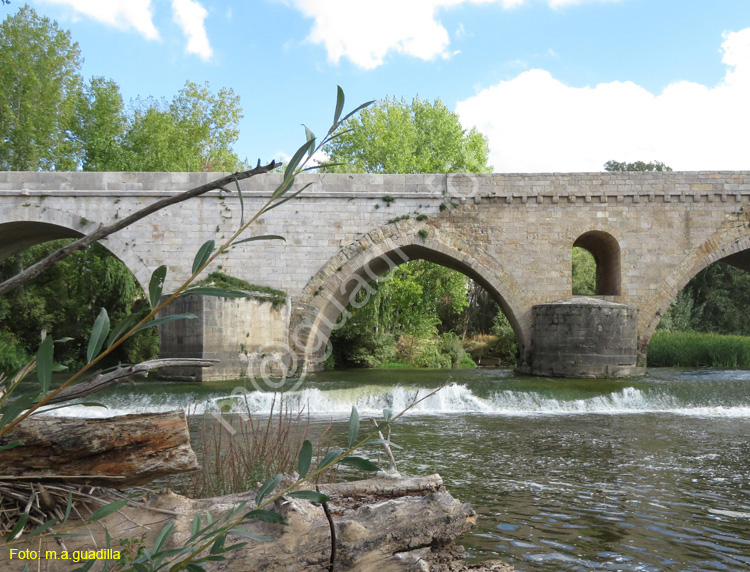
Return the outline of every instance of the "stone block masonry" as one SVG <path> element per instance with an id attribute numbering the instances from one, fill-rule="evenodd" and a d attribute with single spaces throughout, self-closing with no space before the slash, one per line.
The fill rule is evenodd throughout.
<path id="1" fill-rule="evenodd" d="M 571 246 L 585 234 L 581 244 L 609 260 L 601 267 L 618 276 L 602 276 L 602 297 L 637 309 L 637 366 L 643 366 L 651 335 L 672 300 L 692 276 L 711 263 L 721 259 L 744 269 L 750 267 L 750 172 L 636 172 L 460 175 L 302 175 L 295 185 L 312 184 L 300 197 L 260 217 L 252 233 L 285 235 L 286 242 L 250 242 L 238 246 L 220 260 L 223 273 L 288 292 L 288 313 L 277 318 L 299 360 L 316 365 L 331 329 L 360 278 L 369 278 L 390 268 L 389 260 L 423 258 L 460 270 L 483 285 L 505 310 L 520 342 L 522 367 L 530 368 L 537 335 L 532 308 L 571 297 Z M 100 224 L 128 214 L 165 195 L 191 188 L 223 175 L 218 173 L 4 173 L 0 173 L 0 259 L 27 246 L 52 238 L 80 236 Z M 157 213 L 105 240 L 103 244 L 126 264 L 145 287 L 154 268 L 166 263 L 169 270 L 165 292 L 185 279 L 199 246 L 211 238 L 219 242 L 237 228 L 242 212 L 236 194 L 210 193 L 202 198 Z M 242 182 L 245 215 L 262 207 L 280 181 L 281 175 L 272 174 Z M 278 334 L 268 334 L 262 341 L 275 341 Z"/>
<path id="2" fill-rule="evenodd" d="M 534 342 L 530 373 L 534 375 L 575 378 L 626 377 L 643 374 L 643 368 L 637 366 L 637 308 L 591 297 L 580 296 L 561 301 L 534 306 L 533 313 Z"/>

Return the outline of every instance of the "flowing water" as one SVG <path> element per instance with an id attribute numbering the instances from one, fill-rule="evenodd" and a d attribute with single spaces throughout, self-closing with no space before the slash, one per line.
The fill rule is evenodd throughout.
<path id="1" fill-rule="evenodd" d="M 472 502 L 480 516 L 479 524 L 462 542 L 474 559 L 498 558 L 508 561 L 520 571 L 750 571 L 750 372 L 703 370 L 652 370 L 647 377 L 635 380 L 553 380 L 517 376 L 505 370 L 468 370 L 450 373 L 437 370 L 360 370 L 317 374 L 305 382 L 302 390 L 286 394 L 286 400 L 304 406 L 320 425 L 332 417 L 343 433 L 352 404 L 363 415 L 381 416 L 384 407 L 397 411 L 453 375 L 453 382 L 412 410 L 394 424 L 393 441 L 405 447 L 396 454 L 402 474 L 440 473 L 456 498 Z M 74 406 L 53 413 L 101 417 L 128 412 L 168 410 L 181 407 L 200 412 L 237 405 L 228 397 L 235 384 L 172 384 L 149 380 L 97 396 L 109 409 Z M 254 411 L 268 412 L 274 396 L 252 390 L 246 397 Z"/>

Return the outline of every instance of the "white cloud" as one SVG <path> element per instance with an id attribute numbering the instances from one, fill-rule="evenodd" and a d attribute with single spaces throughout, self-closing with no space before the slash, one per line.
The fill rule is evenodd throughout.
<path id="1" fill-rule="evenodd" d="M 42 0 L 47 3 L 70 6 L 74 11 L 109 25 L 124 29 L 133 28 L 149 40 L 159 40 L 159 33 L 153 23 L 151 1 L 145 0 Z"/>
<path id="2" fill-rule="evenodd" d="M 205 28 L 204 22 L 208 14 L 207 10 L 197 0 L 172 0 L 173 16 L 174 21 L 180 26 L 187 39 L 186 53 L 191 54 L 195 54 L 205 61 L 211 60 L 213 53 Z"/>
<path id="3" fill-rule="evenodd" d="M 458 103 L 456 109 L 465 127 L 475 126 L 488 137 L 491 150 L 490 161 L 497 172 L 599 171 L 606 161 L 660 160 L 678 170 L 738 170 L 750 168 L 750 145 L 746 136 L 750 129 L 750 28 L 724 35 L 723 62 L 728 66 L 724 80 L 714 87 L 684 81 L 671 84 L 657 95 L 631 82 L 615 82 L 580 88 L 563 84 L 546 71 L 538 69 L 529 70 L 512 79 L 483 90 L 476 95 Z"/>
<path id="4" fill-rule="evenodd" d="M 297 9 L 306 17 L 314 19 L 314 24 L 308 38 L 312 43 L 324 45 L 330 61 L 336 65 L 343 57 L 364 69 L 372 69 L 382 65 L 387 54 L 393 52 L 427 60 L 439 57 L 448 59 L 452 54 L 448 48 L 450 41 L 449 33 L 437 18 L 438 9 L 459 6 L 463 4 L 499 4 L 506 9 L 518 8 L 532 0 L 382 0 L 376 4 L 366 3 L 361 0 L 281 0 Z M 545 0 L 550 7 L 558 8 L 573 4 L 597 2 L 613 2 L 621 0 Z M 466 35 L 466 31 L 460 26 L 456 35 Z"/>

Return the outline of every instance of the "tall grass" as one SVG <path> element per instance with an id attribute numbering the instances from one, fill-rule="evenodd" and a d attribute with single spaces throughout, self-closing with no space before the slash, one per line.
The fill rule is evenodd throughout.
<path id="1" fill-rule="evenodd" d="M 651 339 L 648 353 L 647 366 L 652 367 L 709 367 L 725 369 L 750 369 L 750 337 L 733 335 L 722 335 L 709 333 L 656 331 Z"/>
<path id="2" fill-rule="evenodd" d="M 295 409 L 283 400 L 283 396 L 276 393 L 269 413 L 260 415 L 253 413 L 245 400 L 243 413 L 225 412 L 218 419 L 209 413 L 190 417 L 191 426 L 199 425 L 199 436 L 193 438 L 200 468 L 197 472 L 181 476 L 171 484 L 178 492 L 191 498 L 205 498 L 244 492 L 256 488 L 270 476 L 279 473 L 290 474 L 296 471 L 299 451 L 310 430 L 310 419 L 302 409 Z M 325 455 L 330 447 L 330 423 L 316 439 L 315 448 L 318 455 Z"/>

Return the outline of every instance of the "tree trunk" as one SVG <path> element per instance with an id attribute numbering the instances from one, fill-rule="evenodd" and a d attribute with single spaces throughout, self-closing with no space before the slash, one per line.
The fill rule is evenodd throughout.
<path id="1" fill-rule="evenodd" d="M 0 456 L 0 480 L 18 479 L 38 481 L 48 479 L 66 480 L 72 483 L 90 484 L 114 488 L 123 488 L 143 484 L 164 476 L 198 469 L 196 456 L 191 447 L 185 413 L 178 411 L 152 414 L 138 414 L 99 419 L 89 419 L 36 416 L 26 419 L 0 441 L 1 445 L 18 439 L 24 444 L 2 452 Z"/>
<path id="2" fill-rule="evenodd" d="M 282 497 L 273 508 L 285 517 L 289 526 L 246 520 L 241 527 L 251 533 L 276 538 L 270 542 L 249 541 L 246 546 L 226 553 L 226 561 L 202 563 L 208 571 L 322 572 L 331 569 L 335 572 L 463 572 L 470 570 L 513 572 L 511 567 L 498 561 L 470 566 L 462 563 L 462 549 L 451 544 L 476 522 L 476 514 L 470 506 L 454 499 L 444 487 L 438 474 L 422 478 L 400 479 L 381 479 L 319 486 L 320 490 L 332 498 L 327 504 L 328 515 L 321 505 L 290 497 Z M 255 492 L 194 501 L 167 491 L 157 495 L 146 505 L 138 507 L 129 506 L 82 530 L 92 535 L 65 538 L 66 550 L 98 550 L 105 546 L 104 524 L 112 538 L 111 546 L 122 551 L 129 545 L 151 548 L 160 530 L 172 521 L 175 525 L 168 547 L 180 547 L 190 538 L 192 521 L 196 515 L 201 515 L 203 526 L 206 522 L 205 512 L 210 512 L 218 523 L 220 515 L 243 501 L 249 502 L 243 512 L 253 509 Z M 39 550 L 43 556 L 47 550 L 60 554 L 63 549 L 50 539 L 33 540 L 12 548 Z M 66 571 L 81 565 L 68 561 L 46 559 L 42 556 L 40 570 Z M 0 570 L 7 564 L 10 545 L 0 549 Z M 249 539 L 230 535 L 226 546 Z M 336 539 L 332 543 L 331 527 Z M 121 544 L 119 539 L 130 539 Z"/>

